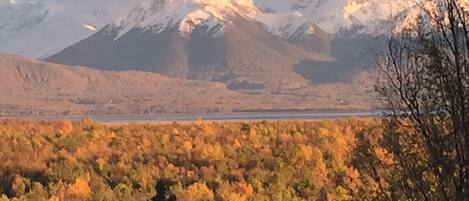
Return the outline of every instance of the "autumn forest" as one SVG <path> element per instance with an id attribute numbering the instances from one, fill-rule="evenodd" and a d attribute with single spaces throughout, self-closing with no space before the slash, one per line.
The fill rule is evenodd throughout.
<path id="1" fill-rule="evenodd" d="M 167 125 L 135 124 L 112 126 L 101 125 L 88 119 L 78 122 L 65 121 L 57 122 L 27 121 L 4 120 L 0 124 L 0 200 L 46 200 L 50 201 L 63 200 L 178 200 L 197 201 L 202 200 L 251 201 L 272 200 L 281 201 L 298 200 L 372 200 L 381 193 L 380 186 L 384 184 L 376 179 L 363 165 L 369 161 L 392 164 L 392 156 L 380 147 L 374 147 L 379 141 L 381 127 L 377 119 L 355 119 L 312 121 L 295 121 L 236 123 L 216 123 L 200 121 L 192 124 L 182 125 L 175 123 Z"/>
<path id="2" fill-rule="evenodd" d="M 380 101 L 379 114 L 365 118 L 350 118 L 323 120 L 299 120 L 227 122 L 198 121 L 187 123 L 176 122 L 167 124 L 159 122 L 140 123 L 104 124 L 88 118 L 77 121 L 60 120 L 50 121 L 11 119 L 0 119 L 0 201 L 191 201 L 469 201 L 469 3 L 462 0 L 421 0 L 413 7 L 419 11 L 410 19 L 403 15 L 406 26 L 395 26 L 379 41 L 373 52 L 375 58 L 377 79 L 375 86 Z"/>

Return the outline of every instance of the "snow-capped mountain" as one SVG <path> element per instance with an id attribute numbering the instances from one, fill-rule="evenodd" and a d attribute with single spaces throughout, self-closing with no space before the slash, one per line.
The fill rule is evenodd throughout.
<path id="1" fill-rule="evenodd" d="M 196 27 L 204 26 L 210 30 L 211 34 L 221 34 L 226 24 L 232 24 L 232 18 L 240 17 L 246 20 L 264 24 L 269 31 L 274 35 L 286 39 L 312 35 L 317 31 L 321 31 L 309 18 L 298 12 L 284 13 L 264 13 L 259 10 L 252 0 L 182 0 L 168 0 L 164 1 L 147 1 L 134 8 L 130 15 L 125 19 L 118 21 L 114 24 L 119 30 L 118 38 L 125 34 L 130 30 L 137 27 L 143 29 L 147 29 L 151 28 L 154 33 L 158 33 L 163 31 L 167 28 L 178 26 L 179 33 L 183 35 L 189 34 L 194 31 Z"/>
<path id="2" fill-rule="evenodd" d="M 387 21 L 392 17 L 400 14 L 400 13 L 414 5 L 413 1 L 405 0 L 287 0 L 255 0 L 259 7 L 265 11 L 276 12 L 290 12 L 294 11 L 299 12 L 308 17 L 322 29 L 331 34 L 336 34 L 341 31 L 360 28 L 360 31 L 366 33 L 373 33 L 377 31 L 379 32 L 381 22 Z"/>
<path id="3" fill-rule="evenodd" d="M 328 54 L 330 50 L 330 37 L 306 17 L 300 13 L 284 14 L 263 13 L 251 0 L 151 0 L 143 3 L 133 9 L 128 16 L 108 25 L 92 36 L 48 58 L 48 61 L 66 64 L 90 66 L 103 69 L 120 70 L 134 69 L 158 72 L 176 77 L 215 80 L 227 82 L 236 82 L 260 84 L 267 82 L 274 82 L 278 85 L 289 83 L 296 86 L 302 86 L 307 82 L 299 75 L 295 73 L 294 65 L 302 60 L 330 60 Z"/>
<path id="4" fill-rule="evenodd" d="M 83 24 L 91 24 L 99 28 L 116 20 L 116 18 L 123 16 L 140 0 L 82 0 L 78 1 L 74 0 L 0 0 L 0 52 L 5 52 L 19 54 L 37 58 L 47 56 L 56 53 L 64 48 L 92 35 L 95 32 L 82 28 Z"/>
<path id="5" fill-rule="evenodd" d="M 0 52 L 14 53 L 65 64 L 82 65 L 111 70 L 125 70 L 132 69 L 158 72 L 177 77 L 222 81 L 250 87 L 270 82 L 280 85 L 288 83 L 293 87 L 304 85 L 307 81 L 296 72 L 298 64 L 316 64 L 309 61 L 326 61 L 348 57 L 347 61 L 337 62 L 353 66 L 355 60 L 362 51 L 355 49 L 367 39 L 360 34 L 381 34 L 392 16 L 404 16 L 408 13 L 415 13 L 409 0 L 202 0 L 8 0 L 0 0 Z M 403 26 L 412 21 L 410 16 L 403 19 Z M 306 72 L 315 66 L 303 66 Z M 345 37 L 352 35 L 357 37 Z"/>
<path id="6" fill-rule="evenodd" d="M 139 28 L 146 29 L 151 28 L 154 33 L 159 33 L 167 29 L 178 25 L 178 29 L 181 34 L 189 34 L 198 26 L 205 26 L 209 29 L 215 29 L 212 34 L 217 34 L 217 32 L 222 32 L 224 24 L 230 22 L 230 18 L 237 15 L 246 19 L 251 19 L 258 14 L 257 7 L 249 0 L 240 0 L 236 1 L 226 0 L 155 0 L 145 2 L 134 8 L 128 17 L 114 24 L 119 30 L 118 38 L 134 28 Z"/>
<path id="7" fill-rule="evenodd" d="M 146 0 L 84 0 L 80 1 L 70 0 L 0 0 L 0 52 L 14 53 L 39 58 L 43 58 L 53 54 L 95 33 L 91 30 L 83 29 L 83 24 L 90 24 L 99 29 L 112 22 L 122 23 L 122 27 L 133 27 L 137 22 L 142 26 L 147 26 L 153 23 L 171 24 L 183 20 L 177 18 L 185 17 L 199 20 L 213 15 L 214 22 L 233 12 L 244 15 L 248 18 L 258 17 L 259 9 L 251 1 L 241 0 L 231 4 L 229 0 L 200 0 L 180 2 L 176 1 Z M 306 15 L 300 19 L 298 14 L 302 15 L 300 12 L 290 12 L 277 15 L 269 15 L 274 19 L 269 19 L 264 16 L 258 19 L 269 25 L 278 27 L 268 27 L 276 34 L 284 38 L 293 35 L 292 31 L 298 31 L 294 27 L 302 26 L 305 33 L 315 29 L 313 25 L 304 27 L 305 21 L 310 21 Z M 145 10 L 164 13 L 138 13 L 147 6 L 159 6 L 166 5 L 164 11 L 154 8 Z M 133 11 L 133 17 L 126 17 L 130 9 L 139 4 Z M 282 17 L 288 18 L 281 23 L 272 21 Z M 184 23 L 180 29 L 190 29 L 190 25 Z M 145 18 L 146 22 L 138 22 L 137 18 Z M 206 5 L 204 9 L 198 9 L 202 4 Z M 155 23 L 154 19 L 159 17 L 160 21 Z M 164 22 L 163 17 L 170 21 Z M 207 18 L 203 23 L 208 23 Z"/>
<path id="8" fill-rule="evenodd" d="M 390 16 L 397 16 L 404 10 L 412 6 L 412 1 L 404 0 L 253 0 L 240 0 L 232 2 L 231 0 L 195 0 L 191 1 L 157 0 L 16 0 L 0 0 L 0 52 L 14 53 L 39 58 L 44 58 L 94 34 L 92 30 L 83 29 L 82 24 L 90 24 L 99 29 L 113 22 L 121 23 L 119 27 L 123 27 L 122 33 L 138 24 L 144 28 L 153 23 L 170 25 L 185 20 L 181 17 L 186 17 L 196 23 L 205 23 L 209 25 L 216 25 L 219 20 L 234 12 L 264 24 L 275 35 L 285 38 L 294 38 L 299 35 L 305 35 L 319 28 L 332 35 L 342 32 L 352 30 L 356 32 L 373 33 L 381 31 L 383 21 L 388 20 Z M 180 28 L 190 32 L 191 25 L 183 24 Z M 145 10 L 146 6 L 164 6 L 163 10 L 155 8 Z M 133 7 L 133 17 L 127 17 L 128 13 Z M 149 13 L 138 12 L 139 9 L 149 11 Z M 140 22 L 139 18 L 145 18 L 145 22 Z M 200 9 L 201 5 L 205 5 L 203 9 Z M 137 3 L 141 5 L 134 8 Z M 306 22 L 312 22 L 305 26 Z"/>

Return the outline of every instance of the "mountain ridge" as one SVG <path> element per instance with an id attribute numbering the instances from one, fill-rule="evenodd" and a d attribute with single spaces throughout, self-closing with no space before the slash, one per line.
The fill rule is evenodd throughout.
<path id="1" fill-rule="evenodd" d="M 67 0 L 0 0 L 0 51 L 24 55 L 36 58 L 44 58 L 56 53 L 94 34 L 92 31 L 82 28 L 82 24 L 92 24 L 98 29 L 114 22 L 119 22 L 127 16 L 131 8 L 136 8 L 140 4 L 155 2 L 173 2 L 165 0 L 102 0 L 98 1 L 90 0 L 77 1 Z M 243 2 L 255 3 L 257 12 L 288 15 L 300 14 L 325 32 L 336 37 L 341 30 L 348 30 L 360 25 L 365 25 L 359 30 L 366 33 L 376 31 L 375 24 L 382 20 L 388 20 L 390 15 L 397 16 L 403 10 L 412 5 L 406 5 L 407 1 L 401 0 L 396 1 L 360 0 L 294 0 L 290 1 L 276 0 L 257 0 L 253 1 L 243 0 Z M 20 29 L 15 31 L 9 30 L 12 26 Z M 290 24 L 295 27 L 295 23 L 290 19 Z M 172 12 L 180 12 L 176 7 Z M 197 0 L 199 5 L 205 1 Z M 375 13 L 378 20 L 373 20 Z"/>
<path id="2" fill-rule="evenodd" d="M 164 1 L 152 1 L 148 4 L 142 4 L 134 9 L 126 18 L 119 22 L 110 24 L 92 36 L 46 59 L 46 61 L 71 65 L 83 65 L 108 70 L 127 70 L 136 69 L 145 71 L 156 72 L 175 77 L 204 80 L 221 81 L 227 83 L 246 83 L 254 85 L 261 85 L 265 88 L 302 88 L 309 82 L 295 71 L 294 65 L 304 60 L 328 61 L 333 59 L 328 55 L 330 51 L 329 36 L 300 14 L 294 15 L 295 18 L 304 19 L 295 26 L 275 22 L 292 16 L 281 16 L 273 22 L 264 22 L 260 12 L 251 0 L 240 1 L 202 0 L 166 0 Z M 175 7 L 180 8 L 179 12 L 173 12 Z"/>

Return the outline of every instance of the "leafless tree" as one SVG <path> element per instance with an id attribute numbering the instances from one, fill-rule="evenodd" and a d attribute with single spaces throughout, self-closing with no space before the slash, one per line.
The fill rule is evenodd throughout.
<path id="1" fill-rule="evenodd" d="M 424 0 L 416 4 L 416 8 L 422 11 L 415 24 L 399 30 L 394 29 L 387 41 L 385 50 L 378 57 L 381 74 L 378 84 L 378 90 L 383 96 L 387 104 L 389 113 L 384 121 L 385 134 L 382 140 L 382 145 L 387 148 L 394 157 L 395 162 L 392 174 L 385 178 L 388 192 L 382 197 L 387 200 L 457 200 L 464 201 L 469 200 L 469 29 L 469 12 L 464 0 Z"/>

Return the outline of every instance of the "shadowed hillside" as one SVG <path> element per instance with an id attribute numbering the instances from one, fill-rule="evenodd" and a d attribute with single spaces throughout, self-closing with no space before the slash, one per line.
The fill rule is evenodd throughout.
<path id="1" fill-rule="evenodd" d="M 336 101 L 338 98 L 353 99 L 363 99 L 367 97 L 359 96 L 360 92 L 367 90 L 361 82 L 356 85 L 331 84 L 294 90 L 281 91 L 271 91 L 266 89 L 234 91 L 230 90 L 233 86 L 228 87 L 222 83 L 205 81 L 183 80 L 169 77 L 156 73 L 132 71 L 102 71 L 85 67 L 59 65 L 29 59 L 12 55 L 0 55 L 0 74 L 2 78 L 0 82 L 0 115 L 83 114 L 123 114 L 202 112 L 225 112 L 251 110 L 268 110 L 343 109 L 369 109 L 371 101 L 356 101 L 345 105 Z M 322 94 L 325 88 L 334 88 L 337 94 Z M 239 84 L 234 86 L 243 86 Z"/>

